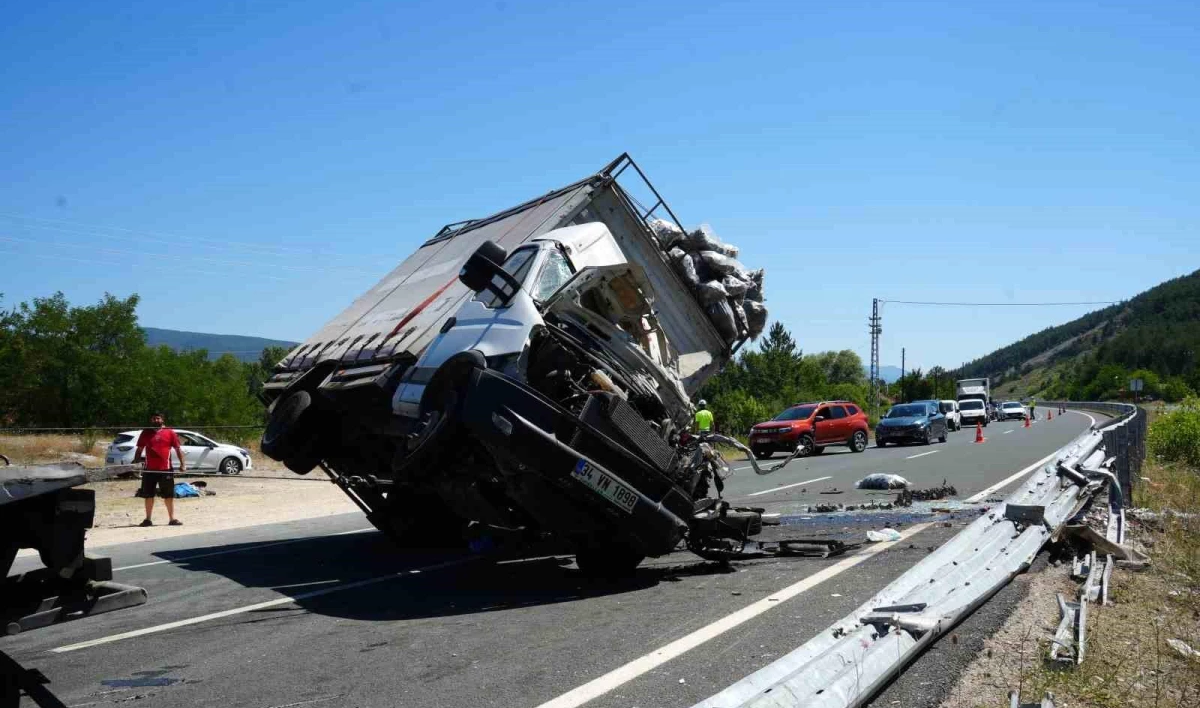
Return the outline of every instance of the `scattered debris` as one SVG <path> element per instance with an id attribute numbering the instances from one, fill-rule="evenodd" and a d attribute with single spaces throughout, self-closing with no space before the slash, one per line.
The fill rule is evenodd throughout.
<path id="1" fill-rule="evenodd" d="M 839 504 L 819 504 L 807 507 L 807 513 L 829 513 L 843 511 L 844 509 L 843 505 Z"/>
<path id="2" fill-rule="evenodd" d="M 1054 662 L 1079 664 L 1083 662 L 1086 634 L 1087 604 L 1086 594 L 1082 594 L 1078 603 L 1066 601 L 1062 593 L 1056 594 L 1061 614 L 1061 618 L 1050 647 L 1049 658 Z"/>
<path id="3" fill-rule="evenodd" d="M 895 505 L 904 507 L 911 506 L 914 501 L 928 501 L 939 500 L 957 496 L 957 489 L 952 485 L 948 485 L 945 479 L 941 486 L 924 489 L 917 489 L 913 490 L 905 489 L 898 494 L 895 500 Z"/>
<path id="4" fill-rule="evenodd" d="M 1009 692 L 1009 704 L 1010 708 L 1055 708 L 1054 697 L 1052 693 L 1047 691 L 1042 700 L 1038 703 L 1020 703 L 1020 691 L 1016 689 Z"/>
<path id="5" fill-rule="evenodd" d="M 1167 644 L 1185 658 L 1200 660 L 1200 651 L 1193 648 L 1185 642 L 1176 638 L 1166 639 Z"/>
<path id="6" fill-rule="evenodd" d="M 867 539 L 873 542 L 896 541 L 901 540 L 901 534 L 896 530 L 889 527 L 878 530 L 880 531 L 870 530 L 867 533 Z"/>
<path id="7" fill-rule="evenodd" d="M 822 491 L 818 493 L 823 494 L 827 494 L 832 495 L 845 493 L 842 491 L 835 487 L 833 487 Z"/>
<path id="8" fill-rule="evenodd" d="M 859 489 L 878 489 L 882 490 L 903 489 L 909 487 L 909 482 L 904 478 L 896 474 L 882 473 L 873 473 L 860 480 L 856 483 L 855 487 Z"/>

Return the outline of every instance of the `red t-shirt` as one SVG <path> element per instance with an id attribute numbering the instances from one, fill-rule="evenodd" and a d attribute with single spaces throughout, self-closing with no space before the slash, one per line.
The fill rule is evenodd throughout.
<path id="1" fill-rule="evenodd" d="M 137 440 L 137 447 L 145 447 L 145 468 L 149 471 L 171 471 L 170 455 L 173 448 L 180 444 L 178 436 L 171 428 L 144 429 Z"/>

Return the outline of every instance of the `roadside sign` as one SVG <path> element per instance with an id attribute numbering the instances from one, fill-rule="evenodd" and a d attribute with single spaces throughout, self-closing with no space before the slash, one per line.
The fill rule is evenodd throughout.
<path id="1" fill-rule="evenodd" d="M 1143 390 L 1144 384 L 1144 380 L 1139 378 L 1132 378 L 1129 383 L 1129 390 L 1135 392 L 1139 392 Z"/>

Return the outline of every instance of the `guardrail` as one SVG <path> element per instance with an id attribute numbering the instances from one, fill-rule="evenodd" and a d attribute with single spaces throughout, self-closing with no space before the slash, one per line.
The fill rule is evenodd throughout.
<path id="1" fill-rule="evenodd" d="M 697 705 L 695 708 L 780 708 L 787 706 L 850 708 L 864 705 L 942 634 L 951 629 L 1031 564 L 1038 552 L 1098 493 L 1107 487 L 1122 492 L 1110 494 L 1110 518 L 1117 518 L 1128 493 L 1119 478 L 1139 470 L 1144 447 L 1145 413 L 1131 404 L 1068 404 L 1068 408 L 1103 406 L 1116 418 L 1095 425 L 1058 451 L 1052 460 L 1031 475 L 1021 487 L 850 614 L 792 652 Z"/>

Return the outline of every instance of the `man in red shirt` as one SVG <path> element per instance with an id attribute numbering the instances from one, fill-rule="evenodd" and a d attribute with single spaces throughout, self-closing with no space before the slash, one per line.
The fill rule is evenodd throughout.
<path id="1" fill-rule="evenodd" d="M 134 465 L 142 460 L 145 449 L 145 466 L 137 496 L 144 498 L 145 520 L 139 525 L 146 527 L 154 525 L 151 519 L 154 501 L 155 491 L 162 497 L 168 513 L 170 526 L 179 526 L 183 524 L 174 516 L 174 479 L 170 456 L 173 449 L 179 461 L 179 472 L 185 471 L 184 461 L 178 436 L 172 429 L 165 427 L 163 415 L 157 412 L 150 420 L 153 427 L 143 430 L 136 443 L 137 447 L 133 461 Z"/>

